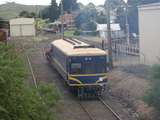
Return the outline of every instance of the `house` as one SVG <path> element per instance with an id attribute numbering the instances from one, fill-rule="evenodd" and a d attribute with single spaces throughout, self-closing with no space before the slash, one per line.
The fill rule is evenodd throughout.
<path id="1" fill-rule="evenodd" d="M 13 36 L 35 36 L 35 31 L 36 33 L 35 26 L 35 22 L 34 18 L 14 18 L 16 19 L 12 19 L 9 21 L 10 25 L 10 35 Z"/>
<path id="2" fill-rule="evenodd" d="M 48 26 L 42 29 L 43 30 L 47 32 L 51 32 L 56 33 L 61 32 L 62 28 L 61 29 L 62 25 L 61 21 L 56 21 L 52 23 L 50 23 L 47 25 Z M 63 22 L 64 31 L 66 29 L 67 25 L 64 23 Z"/>
<path id="3" fill-rule="evenodd" d="M 63 20 L 64 24 L 66 24 L 68 29 L 71 29 L 75 27 L 75 17 L 74 13 L 65 12 L 65 14 L 63 16 Z M 61 21 L 61 16 L 59 20 Z"/>
<path id="4" fill-rule="evenodd" d="M 112 39 L 115 39 L 120 38 L 125 36 L 124 32 L 122 31 L 121 30 L 120 25 L 117 23 L 113 23 L 115 24 L 111 24 L 111 35 Z M 104 40 L 108 39 L 107 38 L 107 24 L 97 24 L 97 30 L 99 33 L 100 37 Z"/>
<path id="5" fill-rule="evenodd" d="M 149 4 L 140 6 L 138 7 L 139 15 L 139 28 L 140 46 L 140 56 L 141 60 L 142 60 L 148 65 L 159 64 L 160 62 L 160 3 L 152 3 L 154 4 Z"/>
<path id="6" fill-rule="evenodd" d="M 9 41 L 9 21 L 7 20 L 0 20 L 0 43 L 2 41 L 3 42 L 7 42 L 8 39 Z"/>

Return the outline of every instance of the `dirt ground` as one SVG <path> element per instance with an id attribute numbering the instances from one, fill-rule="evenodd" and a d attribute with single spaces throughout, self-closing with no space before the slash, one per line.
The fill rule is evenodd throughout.
<path id="1" fill-rule="evenodd" d="M 148 68 L 143 66 L 137 65 L 138 62 L 135 64 L 129 64 L 131 59 L 134 62 L 133 58 L 130 59 L 124 59 L 128 61 L 126 61 L 120 60 L 122 61 L 117 61 L 115 62 L 116 66 L 113 70 L 109 72 L 109 86 L 110 86 L 108 90 L 104 96 L 104 100 L 108 103 L 112 105 L 113 109 L 118 113 L 120 113 L 121 118 L 123 118 L 123 120 L 135 120 L 140 117 L 144 119 L 145 120 L 158 120 L 157 118 L 153 118 L 157 115 L 154 109 L 148 106 L 144 103 L 142 99 L 146 92 L 146 91 L 150 89 L 150 87 L 149 76 L 146 76 Z M 24 37 L 12 38 L 13 42 L 19 50 L 23 47 L 25 48 L 25 52 L 30 56 L 32 65 L 33 65 L 35 73 L 36 79 L 37 77 L 38 82 L 43 81 L 48 82 L 52 84 L 55 84 L 57 88 L 61 91 L 63 97 L 57 110 L 56 110 L 59 117 L 58 119 L 61 120 L 88 120 L 87 115 L 86 117 L 85 113 L 77 103 L 75 98 L 69 92 L 68 88 L 63 84 L 63 80 L 60 76 L 55 69 L 52 68 L 48 65 L 44 55 L 45 50 L 48 49 L 49 45 L 50 42 L 58 38 L 57 36 L 50 34 L 41 34 L 37 37 Z"/>
<path id="2" fill-rule="evenodd" d="M 109 73 L 109 77 L 110 93 L 113 96 L 117 98 L 127 107 L 133 109 L 137 114 L 138 112 L 139 117 L 144 120 L 159 120 L 159 113 L 153 108 L 144 103 L 143 99 L 147 92 L 148 91 L 150 90 L 151 86 L 149 72 L 149 67 L 142 65 L 135 65 L 137 64 L 133 65 L 118 66 L 111 71 Z"/>

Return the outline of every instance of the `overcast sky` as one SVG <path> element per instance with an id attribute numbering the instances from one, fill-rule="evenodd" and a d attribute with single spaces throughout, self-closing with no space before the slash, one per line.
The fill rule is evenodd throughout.
<path id="1" fill-rule="evenodd" d="M 4 4 L 6 2 L 14 2 L 22 4 L 33 5 L 37 4 L 40 5 L 46 5 L 50 4 L 51 0 L 0 0 L 0 4 Z M 94 3 L 95 5 L 99 5 L 104 4 L 105 0 L 78 0 L 78 2 L 80 2 L 84 4 L 85 5 L 89 3 L 90 2 Z M 60 0 L 57 0 L 58 3 Z"/>

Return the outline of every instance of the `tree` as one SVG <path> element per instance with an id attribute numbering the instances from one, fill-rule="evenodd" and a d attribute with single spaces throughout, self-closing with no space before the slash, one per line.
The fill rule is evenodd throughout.
<path id="1" fill-rule="evenodd" d="M 34 18 L 36 17 L 36 13 L 32 12 L 31 13 L 27 11 L 22 11 L 19 13 L 19 17 Z"/>
<path id="2" fill-rule="evenodd" d="M 0 17 L 0 28 L 5 28 L 9 29 L 9 21 L 7 21 Z"/>
<path id="3" fill-rule="evenodd" d="M 52 0 L 51 3 L 50 7 L 49 8 L 49 17 L 52 22 L 56 20 L 59 16 L 59 10 L 58 6 L 56 2 L 56 0 Z"/>
<path id="4" fill-rule="evenodd" d="M 81 10 L 78 16 L 77 16 L 75 20 L 76 26 L 77 28 L 85 30 L 93 30 L 94 32 L 95 28 L 95 23 L 97 16 L 97 11 L 94 4 L 90 3 L 88 5 L 84 7 L 85 8 Z M 93 27 L 90 26 L 94 25 L 93 26 Z"/>
<path id="5" fill-rule="evenodd" d="M 42 18 L 46 18 L 44 19 L 48 18 L 51 19 L 49 20 L 53 22 L 54 21 L 59 17 L 60 13 L 59 8 L 57 4 L 56 0 L 52 0 L 51 3 L 51 5 L 47 7 L 43 10 L 42 9 L 41 14 Z"/>
<path id="6" fill-rule="evenodd" d="M 93 21 L 89 21 L 91 20 L 87 21 L 87 22 L 82 24 L 81 26 L 82 30 L 89 31 L 95 31 L 97 27 L 96 23 Z"/>
<path id="7" fill-rule="evenodd" d="M 151 106 L 155 107 L 156 109 L 160 111 L 160 101 L 159 103 L 160 97 L 160 86 L 159 88 L 160 84 L 160 65 L 158 64 L 153 66 L 151 71 L 153 72 L 151 72 L 152 76 L 151 74 L 152 78 L 151 81 L 152 85 L 151 89 L 149 89 L 145 97 L 144 96 L 144 101 Z"/>
<path id="8" fill-rule="evenodd" d="M 62 0 L 63 6 L 64 11 L 68 11 L 69 12 L 76 10 L 80 9 L 79 8 L 79 3 L 78 5 L 77 0 Z M 59 6 L 60 7 L 61 6 L 61 2 Z"/>
<path id="9" fill-rule="evenodd" d="M 110 2 L 110 6 L 111 10 L 115 11 L 116 10 L 124 6 L 124 4 L 125 4 L 123 0 L 106 0 L 104 6 L 107 7 L 108 2 Z"/>
<path id="10" fill-rule="evenodd" d="M 36 13 L 35 12 L 31 12 L 29 15 L 30 18 L 34 18 L 37 17 Z"/>
<path id="11" fill-rule="evenodd" d="M 29 12 L 27 11 L 22 11 L 19 13 L 19 17 L 28 17 L 29 16 Z"/>
<path id="12" fill-rule="evenodd" d="M 126 2 L 125 4 L 124 0 L 110 0 L 110 2 L 111 8 L 110 8 L 112 12 L 113 10 L 116 14 L 116 21 L 114 22 L 120 23 L 120 25 L 121 29 L 125 30 L 126 28 L 126 24 L 125 9 L 124 9 L 126 6 Z M 106 9 L 108 8 L 106 8 L 109 0 L 106 0 L 104 5 Z"/>
<path id="13" fill-rule="evenodd" d="M 100 24 L 106 24 L 107 22 L 107 17 L 102 11 L 101 13 L 97 15 L 96 22 Z"/>

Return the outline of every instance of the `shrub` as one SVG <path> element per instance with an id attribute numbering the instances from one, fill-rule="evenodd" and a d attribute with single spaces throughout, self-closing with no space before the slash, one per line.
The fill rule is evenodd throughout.
<path id="1" fill-rule="evenodd" d="M 11 45 L 5 46 L 7 45 L 1 44 L 0 45 L 0 120 L 53 120 L 56 118 L 51 110 L 55 105 L 59 99 L 59 94 L 55 89 L 53 85 L 48 85 L 43 83 L 38 89 L 29 86 L 26 81 L 28 75 L 27 71 L 28 71 L 26 66 L 22 58 L 16 55 L 15 48 Z M 40 99 L 40 95 L 42 96 Z"/>
<path id="2" fill-rule="evenodd" d="M 145 101 L 150 105 L 154 107 L 158 110 L 160 111 L 160 65 L 156 65 L 152 67 L 152 77 L 153 75 L 152 83 L 152 87 L 148 92 L 144 98 Z"/>
<path id="3" fill-rule="evenodd" d="M 80 30 L 75 30 L 74 35 L 79 36 L 80 34 Z"/>

